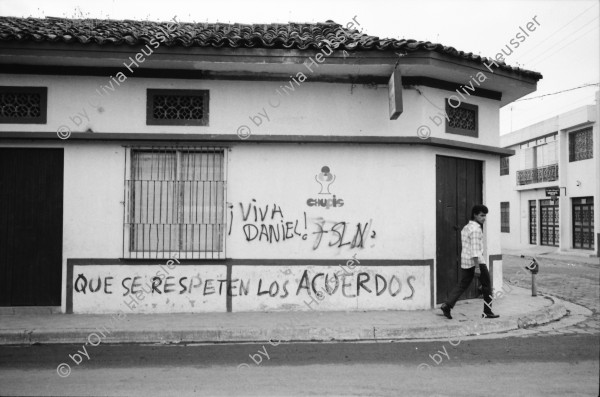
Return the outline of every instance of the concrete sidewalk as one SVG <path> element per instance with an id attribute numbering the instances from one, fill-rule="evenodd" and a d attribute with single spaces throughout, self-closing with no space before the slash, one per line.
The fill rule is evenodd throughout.
<path id="1" fill-rule="evenodd" d="M 302 341 L 359 341 L 443 338 L 496 333 L 543 324 L 559 319 L 567 314 L 565 307 L 558 299 L 546 296 L 532 297 L 529 290 L 505 285 L 505 295 L 494 300 L 493 311 L 502 316 L 497 319 L 480 319 L 484 301 L 480 299 L 459 302 L 452 312 L 453 320 L 446 319 L 438 308 L 426 311 L 319 312 L 219 313 L 191 314 L 136 314 L 132 312 L 119 315 L 45 314 L 30 314 L 0 315 L 0 344 L 67 343 L 85 344 L 112 343 L 178 343 L 265 342 L 269 340 Z"/>

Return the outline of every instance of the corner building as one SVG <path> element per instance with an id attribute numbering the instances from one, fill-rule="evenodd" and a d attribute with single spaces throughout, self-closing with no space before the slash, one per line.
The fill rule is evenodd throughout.
<path id="1" fill-rule="evenodd" d="M 441 45 L 411 40 L 381 39 L 361 33 L 353 26 L 334 23 L 250 25 L 136 22 L 132 21 L 73 21 L 51 18 L 37 20 L 2 17 L 0 21 L 0 91 L 3 111 L 0 126 L 0 180 L 2 184 L 0 230 L 1 305 L 6 306 L 50 306 L 68 313 L 108 313 L 120 310 L 140 313 L 335 310 L 425 310 L 443 301 L 458 278 L 461 228 L 468 222 L 471 206 L 482 202 L 491 209 L 483 234 L 495 289 L 501 288 L 502 262 L 500 243 L 500 157 L 515 153 L 499 146 L 499 108 L 534 91 L 541 74 L 501 64 L 489 71 L 490 60 Z M 480 71 L 488 77 L 474 92 L 456 91 Z M 447 104 L 451 95 L 461 98 L 459 107 Z M 464 298 L 476 297 L 475 285 Z M 129 70 L 130 57 L 140 65 Z"/>
<path id="2" fill-rule="evenodd" d="M 600 144 L 598 124 L 599 95 L 596 91 L 596 103 L 580 107 L 502 136 L 500 145 L 514 151 L 515 155 L 501 159 L 500 181 L 502 187 L 500 207 L 501 213 L 501 247 L 517 250 L 538 247 L 557 252 L 592 257 L 600 256 L 598 246 L 600 242 L 599 215 L 595 208 L 600 197 Z"/>

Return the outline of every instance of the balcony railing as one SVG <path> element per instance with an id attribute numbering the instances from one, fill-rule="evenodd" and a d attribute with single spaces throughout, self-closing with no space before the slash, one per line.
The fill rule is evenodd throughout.
<path id="1" fill-rule="evenodd" d="M 547 166 L 517 171 L 517 185 L 526 185 L 536 183 L 546 182 L 550 182 L 558 180 L 558 164 L 553 164 Z"/>

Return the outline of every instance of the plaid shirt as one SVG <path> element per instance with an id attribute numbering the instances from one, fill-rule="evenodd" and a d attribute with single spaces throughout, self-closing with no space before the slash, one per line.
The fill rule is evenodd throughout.
<path id="1" fill-rule="evenodd" d="M 466 269 L 474 267 L 473 258 L 478 258 L 479 264 L 485 263 L 483 256 L 484 247 L 483 242 L 483 230 L 479 223 L 472 220 L 461 230 L 461 240 L 462 244 L 461 259 L 461 268 Z"/>

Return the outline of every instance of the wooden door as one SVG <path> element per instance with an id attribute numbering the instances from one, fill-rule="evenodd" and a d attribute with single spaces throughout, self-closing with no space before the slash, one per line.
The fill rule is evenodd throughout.
<path id="1" fill-rule="evenodd" d="M 593 234 L 594 228 L 593 197 L 587 197 L 583 198 L 576 198 L 572 199 L 573 231 L 573 248 L 594 250 L 594 238 Z"/>
<path id="2" fill-rule="evenodd" d="M 557 200 L 551 200 L 540 200 L 540 245 L 558 247 L 559 245 L 560 234 L 559 219 L 559 205 Z"/>
<path id="3" fill-rule="evenodd" d="M 0 148 L 0 306 L 59 306 L 61 302 L 62 260 L 63 184 L 63 149 L 38 149 Z"/>
<path id="4" fill-rule="evenodd" d="M 461 230 L 469 222 L 471 209 L 476 204 L 482 204 L 482 163 L 478 161 L 442 156 L 437 156 L 436 163 L 436 239 L 437 243 L 436 260 L 437 303 L 443 303 L 458 281 L 460 269 L 461 237 Z M 460 299 L 476 298 L 479 294 L 478 289 L 478 282 L 474 282 L 471 286 Z"/>
<path id="5" fill-rule="evenodd" d="M 537 202 L 534 200 L 530 200 L 529 203 L 529 243 L 535 245 L 537 244 Z"/>

